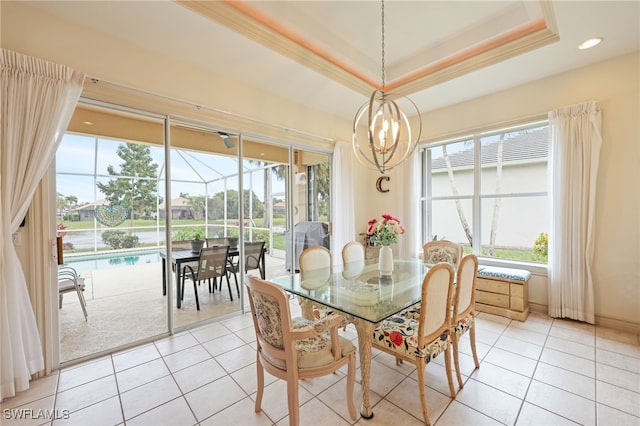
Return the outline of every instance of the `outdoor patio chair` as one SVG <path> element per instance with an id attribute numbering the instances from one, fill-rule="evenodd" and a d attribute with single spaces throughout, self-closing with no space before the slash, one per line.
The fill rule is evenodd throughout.
<path id="1" fill-rule="evenodd" d="M 185 278 L 190 278 L 194 284 L 194 290 L 197 310 L 200 310 L 197 285 L 200 281 L 207 280 L 209 285 L 209 292 L 213 293 L 218 277 L 222 282 L 222 277 L 226 277 L 230 298 L 233 301 L 229 278 L 227 272 L 228 258 L 228 246 L 217 246 L 213 247 L 205 247 L 201 249 L 197 266 L 195 269 L 190 265 L 184 267 L 185 272 L 182 279 L 182 290 L 180 296 L 182 300 L 184 296 Z"/>
<path id="2" fill-rule="evenodd" d="M 225 245 L 229 246 L 230 242 L 228 238 L 224 237 L 213 237 L 209 238 L 206 238 L 206 247 L 221 246 Z"/>
<path id="3" fill-rule="evenodd" d="M 191 240 L 180 240 L 171 242 L 171 247 L 173 251 L 190 250 L 192 248 L 191 244 Z M 193 268 L 197 268 L 197 262 L 189 262 L 181 265 L 183 268 L 179 275 L 182 277 L 184 273 L 185 267 L 189 265 Z M 172 263 L 172 270 L 175 272 L 176 265 Z"/>
<path id="4" fill-rule="evenodd" d="M 263 252 L 265 242 L 261 241 L 262 242 L 244 242 L 244 270 L 245 274 L 251 270 L 258 270 L 261 278 L 265 279 L 265 269 Z M 233 262 L 229 262 L 228 268 L 228 272 L 233 274 L 238 292 L 239 293 L 238 281 L 237 274 L 240 268 L 239 261 Z"/>
<path id="5" fill-rule="evenodd" d="M 86 321 L 88 316 L 85 297 L 83 293 L 85 288 L 84 278 L 80 277 L 77 271 L 72 267 L 64 265 L 58 266 L 58 278 L 59 300 L 59 308 L 62 309 L 63 296 L 65 293 L 76 292 Z"/>

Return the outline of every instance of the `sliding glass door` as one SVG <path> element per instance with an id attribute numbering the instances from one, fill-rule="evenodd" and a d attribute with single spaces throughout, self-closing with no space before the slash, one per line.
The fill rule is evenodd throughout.
<path id="1" fill-rule="evenodd" d="M 78 296 L 73 292 L 60 295 L 58 315 L 60 351 L 60 361 L 65 362 L 102 352 L 167 332 L 167 304 L 162 296 L 159 252 L 164 240 L 165 219 L 159 213 L 159 202 L 164 194 L 159 180 L 164 159 L 164 118 L 132 111 L 112 110 L 80 103 L 56 154 L 56 188 L 57 196 L 56 217 L 58 236 L 62 238 L 62 261 L 77 272 L 83 285 L 88 314 L 85 321 Z"/>
<path id="2" fill-rule="evenodd" d="M 175 119 L 112 106 L 82 102 L 77 108 L 57 154 L 56 163 L 58 203 L 55 213 L 62 242 L 64 263 L 76 269 L 84 282 L 88 313 L 87 321 L 73 293 L 64 293 L 59 311 L 60 359 L 62 363 L 128 346 L 136 342 L 241 312 L 245 303 L 243 279 L 245 273 L 270 278 L 297 269 L 297 258 L 303 249 L 312 245 L 330 246 L 330 154 L 292 147 L 285 141 L 268 141 L 217 128 L 213 124 Z M 202 249 L 193 246 L 199 239 L 203 247 L 228 246 L 227 259 L 220 270 L 221 278 L 201 280 L 197 274 Z M 258 245 L 259 264 L 248 260 Z"/>

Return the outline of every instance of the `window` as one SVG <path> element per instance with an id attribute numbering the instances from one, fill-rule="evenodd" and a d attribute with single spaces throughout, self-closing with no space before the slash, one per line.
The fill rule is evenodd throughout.
<path id="1" fill-rule="evenodd" d="M 547 235 L 549 227 L 549 201 L 547 191 L 547 178 L 549 130 L 547 121 L 511 128 L 479 133 L 460 138 L 432 143 L 422 149 L 423 190 L 421 196 L 421 217 L 423 240 L 446 239 L 463 244 L 466 252 L 473 252 L 479 255 L 506 260 L 547 263 Z"/>

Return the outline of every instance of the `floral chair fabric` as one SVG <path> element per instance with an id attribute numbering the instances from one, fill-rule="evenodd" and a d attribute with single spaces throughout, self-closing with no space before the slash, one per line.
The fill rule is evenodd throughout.
<path id="1" fill-rule="evenodd" d="M 431 241 L 424 244 L 423 249 L 423 258 L 426 263 L 434 263 L 445 262 L 451 264 L 455 268 L 462 258 L 463 253 L 462 246 L 456 243 L 446 240 L 439 240 L 435 241 Z"/>
<path id="2" fill-rule="evenodd" d="M 434 248 L 427 252 L 425 257 L 429 263 L 435 263 L 444 262 L 452 264 L 456 263 L 457 261 L 455 254 L 451 252 L 444 248 Z"/>
<path id="3" fill-rule="evenodd" d="M 374 330 L 373 335 L 374 340 L 378 345 L 383 344 L 395 351 L 401 352 L 411 357 L 423 357 L 428 363 L 447 348 L 451 340 L 448 330 L 441 334 L 439 338 L 421 349 L 418 345 L 418 321 L 398 315 L 396 315 L 384 321 Z"/>
<path id="4" fill-rule="evenodd" d="M 475 315 L 470 314 L 460 320 L 454 324 L 453 331 L 459 336 L 465 333 L 474 326 L 475 320 Z"/>

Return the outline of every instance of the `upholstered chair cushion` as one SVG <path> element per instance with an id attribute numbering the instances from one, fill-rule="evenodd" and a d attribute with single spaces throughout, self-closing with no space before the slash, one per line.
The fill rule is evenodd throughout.
<path id="1" fill-rule="evenodd" d="M 397 314 L 406 318 L 411 319 L 418 320 L 420 316 L 421 310 L 421 303 L 417 303 L 407 308 L 399 313 Z"/>
<path id="2" fill-rule="evenodd" d="M 475 320 L 474 315 L 470 314 L 458 321 L 454 326 L 454 330 L 456 334 L 461 335 L 468 331 L 473 325 Z"/>
<path id="3" fill-rule="evenodd" d="M 331 343 L 329 331 L 320 335 L 296 341 L 296 349 L 298 357 L 298 368 L 301 370 L 315 368 L 331 364 L 334 360 L 334 356 L 331 350 Z M 339 337 L 342 355 L 346 356 L 355 351 L 356 349 L 352 342 L 340 336 Z M 273 365 L 284 370 L 287 369 L 284 360 L 276 359 L 269 357 L 267 353 L 263 352 L 264 357 Z M 305 319 L 300 317 L 294 319 L 294 328 L 301 328 L 310 325 L 314 325 L 314 323 Z"/>
<path id="4" fill-rule="evenodd" d="M 449 331 L 447 329 L 436 341 L 424 348 L 424 350 L 418 348 L 418 321 L 399 315 L 395 315 L 384 321 L 373 331 L 373 340 L 379 344 L 383 344 L 387 347 L 393 350 L 407 355 L 411 357 L 424 357 L 427 363 L 433 359 L 447 348 L 447 345 L 450 341 Z"/>

